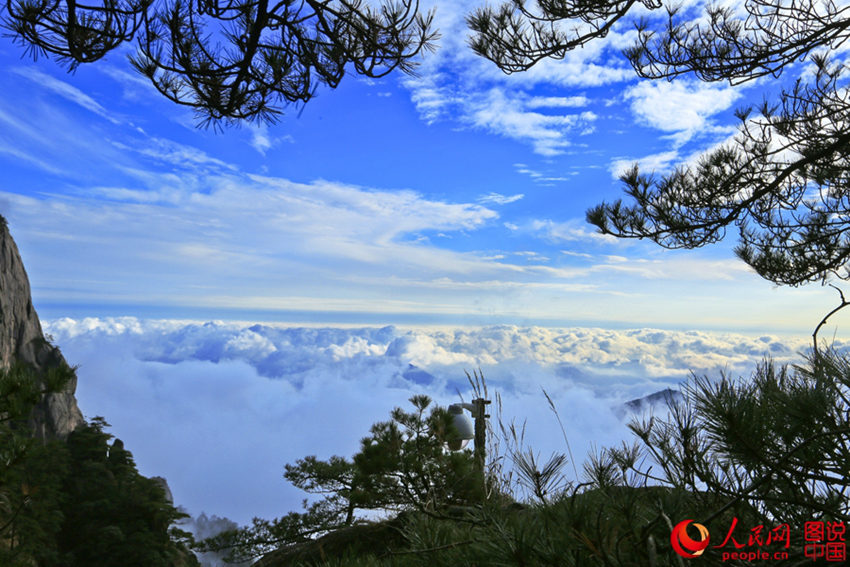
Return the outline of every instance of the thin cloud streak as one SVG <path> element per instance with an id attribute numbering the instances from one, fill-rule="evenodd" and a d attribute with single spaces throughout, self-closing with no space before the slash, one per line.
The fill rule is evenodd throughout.
<path id="1" fill-rule="evenodd" d="M 524 197 L 524 194 L 517 194 L 508 196 L 496 193 L 490 193 L 477 199 L 481 203 L 491 203 L 499 205 L 503 205 L 512 203 L 518 201 Z"/>
<path id="2" fill-rule="evenodd" d="M 34 82 L 73 103 L 115 124 L 121 123 L 110 112 L 88 95 L 72 85 L 66 82 L 57 79 L 32 67 L 17 67 L 11 70 L 16 74 L 29 80 Z"/>

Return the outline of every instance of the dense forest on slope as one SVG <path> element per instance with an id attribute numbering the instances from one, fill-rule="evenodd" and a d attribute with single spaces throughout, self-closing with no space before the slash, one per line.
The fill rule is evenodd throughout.
<path id="1" fill-rule="evenodd" d="M 95 418 L 71 433 L 66 441 L 33 438 L 26 422 L 35 405 L 46 392 L 60 390 L 75 372 L 67 366 L 50 370 L 46 390 L 41 388 L 32 370 L 23 364 L 15 364 L 0 374 L 0 512 L 0 565 L 7 567 L 95 567 L 100 566 L 177 567 L 198 565 L 194 556 L 186 547 L 188 535 L 173 527 L 174 522 L 186 516 L 173 507 L 159 481 L 139 475 L 130 452 L 123 448 L 123 443 L 105 431 L 108 425 L 102 418 Z"/>

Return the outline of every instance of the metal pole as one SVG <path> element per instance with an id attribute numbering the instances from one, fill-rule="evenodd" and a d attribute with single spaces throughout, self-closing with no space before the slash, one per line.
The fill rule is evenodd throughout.
<path id="1" fill-rule="evenodd" d="M 475 408 L 473 413 L 474 423 L 474 457 L 477 470 L 483 478 L 484 474 L 486 459 L 486 421 L 490 416 L 486 413 L 486 405 L 491 403 L 490 401 L 482 398 L 478 398 L 471 401 Z"/>

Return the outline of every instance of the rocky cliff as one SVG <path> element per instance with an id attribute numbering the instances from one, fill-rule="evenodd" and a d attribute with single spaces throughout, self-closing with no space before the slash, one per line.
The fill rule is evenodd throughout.
<path id="1" fill-rule="evenodd" d="M 10 234 L 6 221 L 0 216 L 0 367 L 7 368 L 16 360 L 32 366 L 38 375 L 43 375 L 49 368 L 66 363 L 59 349 L 45 340 L 40 323 L 32 303 L 29 281 L 16 245 Z M 84 421 L 75 399 L 76 377 L 61 392 L 45 395 L 34 411 L 31 420 L 31 425 L 36 436 L 43 438 L 64 438 Z"/>

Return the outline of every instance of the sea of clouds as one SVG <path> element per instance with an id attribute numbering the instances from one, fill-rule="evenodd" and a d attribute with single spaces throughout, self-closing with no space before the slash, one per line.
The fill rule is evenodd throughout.
<path id="1" fill-rule="evenodd" d="M 492 397 L 501 396 L 503 421 L 526 422 L 526 443 L 545 457 L 554 451 L 566 452 L 565 440 L 542 392 L 544 388 L 557 407 L 579 469 L 590 449 L 615 444 L 628 436 L 622 402 L 685 383 L 691 373 L 747 375 L 766 355 L 781 363 L 801 361 L 810 339 L 693 331 L 495 326 L 481 328 L 313 327 L 225 322 L 197 322 L 127 318 L 63 318 L 43 323 L 71 365 L 79 365 L 77 397 L 85 417 L 104 416 L 112 426 L 111 432 L 127 444 L 143 474 L 167 477 L 176 502 L 194 515 L 213 514 L 245 524 L 254 516 L 271 518 L 299 508 L 304 495 L 282 479 L 283 465 L 306 455 L 353 455 L 372 423 L 387 419 L 393 406 L 408 407 L 408 397 L 424 392 L 442 406 L 473 397 L 465 373 L 481 369 Z"/>

